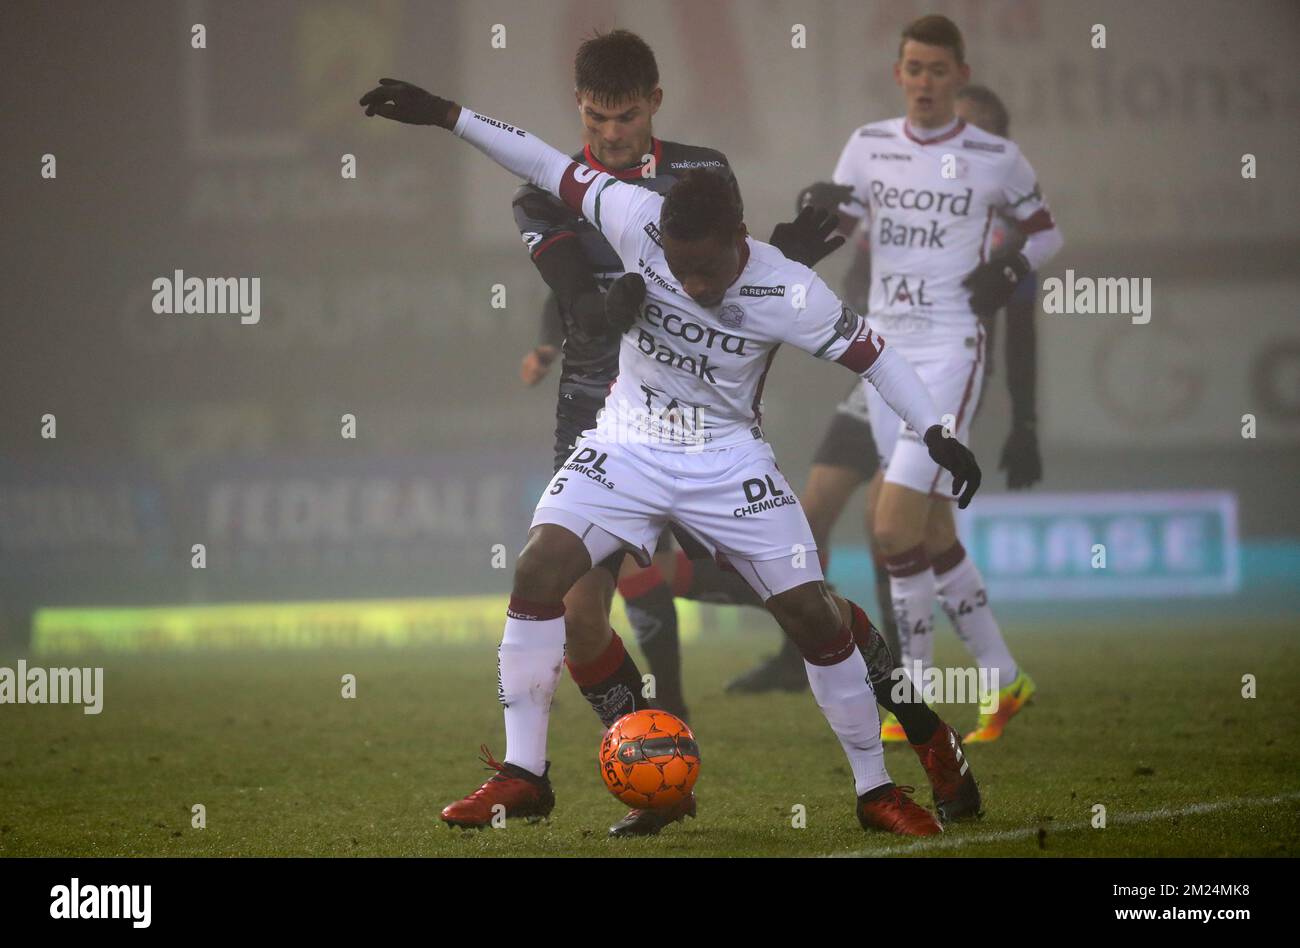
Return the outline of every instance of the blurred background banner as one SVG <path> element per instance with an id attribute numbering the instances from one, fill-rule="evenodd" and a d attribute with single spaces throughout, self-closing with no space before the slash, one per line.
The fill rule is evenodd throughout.
<path id="1" fill-rule="evenodd" d="M 267 599 L 282 595 L 292 598 L 308 597 L 324 585 L 335 596 L 410 596 L 491 591 L 501 585 L 489 581 L 494 572 L 506 571 L 524 540 L 534 500 L 546 480 L 526 477 L 525 458 L 516 453 L 485 450 L 430 457 L 289 460 L 226 463 L 197 471 L 189 482 L 198 497 L 198 519 L 189 526 L 193 535 L 209 538 L 208 575 L 217 598 Z"/>
<path id="2" fill-rule="evenodd" d="M 1120 492 L 1087 494 L 1040 493 L 1025 497 L 1003 495 L 971 507 L 960 516 L 963 539 L 987 581 L 989 594 L 998 601 L 1200 597 L 1232 594 L 1239 590 L 1239 557 L 1235 495 L 1225 492 Z"/>
<path id="3" fill-rule="evenodd" d="M 11 635 L 24 635 L 36 607 L 504 594 L 537 495 L 550 471 L 556 378 L 529 389 L 518 382 L 518 360 L 536 343 L 543 288 L 510 217 L 511 177 L 440 131 L 365 119 L 355 101 L 383 75 L 404 78 L 521 125 L 566 151 L 580 146 L 572 89 L 572 52 L 593 29 L 633 28 L 656 49 L 665 95 L 655 133 L 724 150 L 738 173 L 751 230 L 762 238 L 791 213 L 800 187 L 828 176 L 847 137 L 859 125 L 903 112 L 890 72 L 903 23 L 928 11 L 951 15 L 965 32 L 974 81 L 990 85 L 1009 106 L 1012 135 L 1033 163 L 1068 245 L 1044 274 L 1151 279 L 1152 317 L 1040 315 L 1039 418 L 1047 477 L 1036 493 L 999 498 L 998 455 L 1009 424 L 1000 351 L 972 440 L 988 475 L 974 511 L 981 566 L 1007 588 L 1059 589 L 1042 576 L 1001 577 L 995 539 L 1017 515 L 1050 534 L 1057 494 L 1216 491 L 1225 498 L 1171 562 L 1204 554 L 1208 585 L 1143 585 L 1155 597 L 1230 590 L 1231 524 L 1239 530 L 1245 586 L 1260 545 L 1300 562 L 1300 325 L 1297 321 L 1300 181 L 1290 167 L 1300 148 L 1300 7 L 1290 0 L 1233 2 L 1011 0 L 910 2 L 403 2 L 399 0 L 202 0 L 101 4 L 11 1 L 0 8 L 0 52 L 17 83 L 6 83 L 3 199 L 6 221 L 5 337 L 0 349 L 0 612 Z M 766 387 L 765 429 L 789 478 L 798 486 L 849 374 L 791 352 L 776 361 Z M 188 275 L 261 279 L 261 319 L 154 314 L 151 282 L 180 268 Z M 845 516 L 835 543 L 862 551 L 861 517 Z M 840 251 L 820 271 L 837 288 L 850 259 Z M 1124 511 L 1079 513 L 1097 531 Z M 1173 513 L 1133 511 L 1157 533 Z M 206 544 L 207 570 L 191 569 L 192 544 Z M 1130 594 L 1110 573 L 1100 595 Z M 57 159 L 57 178 L 40 177 L 43 155 Z M 1091 46 L 1093 24 L 1106 26 L 1106 49 Z M 57 438 L 40 436 L 45 414 L 57 419 Z M 1255 179 L 1240 174 L 1246 154 L 1259 159 Z M 195 24 L 206 27 L 206 49 L 190 45 Z M 343 415 L 356 418 L 356 438 L 341 437 Z M 492 567 L 495 544 L 507 550 L 507 568 Z"/>

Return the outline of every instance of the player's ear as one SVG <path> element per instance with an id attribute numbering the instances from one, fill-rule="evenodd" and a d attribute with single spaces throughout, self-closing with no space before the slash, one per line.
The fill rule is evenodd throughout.
<path id="1" fill-rule="evenodd" d="M 901 86 L 902 82 L 901 59 L 900 61 L 893 63 L 892 70 L 894 79 L 897 85 Z"/>
<path id="2" fill-rule="evenodd" d="M 650 107 L 650 115 L 652 116 L 658 111 L 662 104 L 663 96 L 663 91 L 661 87 L 656 87 L 651 93 L 649 97 Z"/>
<path id="3" fill-rule="evenodd" d="M 971 76 L 971 69 L 968 63 L 961 63 L 958 69 L 958 74 L 960 78 L 960 84 L 959 88 L 969 83 Z"/>
<path id="4" fill-rule="evenodd" d="M 580 113 L 582 112 L 582 95 L 581 91 L 576 88 L 574 90 L 574 99 Z"/>

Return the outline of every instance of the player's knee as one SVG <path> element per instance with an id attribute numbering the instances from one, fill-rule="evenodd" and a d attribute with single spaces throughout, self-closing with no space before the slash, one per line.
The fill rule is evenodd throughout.
<path id="1" fill-rule="evenodd" d="M 889 556 L 901 553 L 913 548 L 922 541 L 923 532 L 915 526 L 887 516 L 877 516 L 872 535 L 876 546 L 883 555 Z"/>
<path id="2" fill-rule="evenodd" d="M 803 652 L 814 650 L 827 639 L 836 635 L 843 626 L 839 612 L 823 582 L 816 582 L 803 585 L 776 595 L 768 603 L 770 609 L 786 633 Z"/>
<path id="3" fill-rule="evenodd" d="M 544 526 L 532 533 L 520 555 L 515 570 L 512 592 L 514 596 L 534 602 L 556 602 L 561 601 L 572 585 L 589 567 L 589 556 L 580 539 L 570 532 L 561 528 L 548 529 Z"/>

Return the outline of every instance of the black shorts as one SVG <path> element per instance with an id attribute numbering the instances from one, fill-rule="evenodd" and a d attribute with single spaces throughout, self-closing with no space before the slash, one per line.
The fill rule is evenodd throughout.
<path id="1" fill-rule="evenodd" d="M 573 451 L 577 441 L 584 431 L 595 427 L 598 413 L 604 405 L 604 392 L 598 389 L 593 394 L 593 386 L 562 381 L 557 404 L 554 449 L 553 473 L 558 472 Z"/>
<path id="2" fill-rule="evenodd" d="M 866 413 L 866 402 L 861 383 L 857 383 L 846 398 L 837 406 L 823 438 L 814 455 L 813 463 L 848 468 L 861 474 L 863 480 L 869 480 L 879 468 L 879 458 Z"/>
<path id="3" fill-rule="evenodd" d="M 598 413 L 603 407 L 608 383 L 590 384 L 561 379 L 557 404 L 555 434 L 553 450 L 553 473 L 558 472 L 573 452 L 583 432 L 595 427 Z M 625 549 L 612 554 L 596 566 L 605 567 L 617 582 L 624 557 L 629 554 Z"/>

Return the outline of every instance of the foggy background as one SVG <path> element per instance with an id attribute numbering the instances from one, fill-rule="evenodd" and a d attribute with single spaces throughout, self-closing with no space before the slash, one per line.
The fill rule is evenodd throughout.
<path id="1" fill-rule="evenodd" d="M 404 79 L 530 130 L 567 153 L 581 145 L 572 92 L 572 53 L 591 29 L 632 28 L 655 48 L 665 95 L 656 135 L 724 150 L 740 179 L 750 229 L 761 238 L 791 213 L 800 187 L 828 176 L 854 128 L 904 111 L 890 72 L 902 25 L 927 11 L 951 15 L 964 31 L 974 82 L 990 85 L 1009 106 L 1012 135 L 1035 167 L 1067 246 L 1040 276 L 1151 277 L 1153 319 L 1039 315 L 1039 416 L 1046 480 L 1031 492 L 1209 488 L 1236 492 L 1242 540 L 1270 544 L 1300 540 L 1300 331 L 1298 327 L 1300 7 L 1292 2 L 710 2 L 468 2 L 192 0 L 122 4 L 8 2 L 2 6 L 4 271 L 0 385 L 0 613 L 14 638 L 35 606 L 506 593 L 511 571 L 489 567 L 493 543 L 516 555 L 550 466 L 557 371 L 532 390 L 518 382 L 519 358 L 536 343 L 544 287 L 511 220 L 511 176 L 443 131 L 364 118 L 356 100 L 383 75 Z M 766 387 L 764 428 L 788 477 L 800 487 L 833 408 L 854 380 L 852 374 L 790 350 L 777 358 Z M 154 315 L 151 282 L 180 268 L 188 276 L 261 277 L 262 318 Z M 1000 343 L 973 438 L 989 498 L 1005 487 L 996 466 L 1009 421 Z M 837 543 L 862 542 L 858 499 L 837 527 Z M 850 257 L 843 249 L 818 268 L 837 291 Z M 208 569 L 190 569 L 190 546 L 207 544 Z M 343 413 L 356 415 L 357 439 L 339 437 Z M 340 177 L 342 155 L 356 155 L 357 179 Z M 1244 413 L 1257 416 L 1258 438 L 1242 439 Z M 206 50 L 190 47 L 193 24 L 206 26 Z M 807 49 L 791 48 L 793 25 L 806 26 Z M 43 414 L 56 416 L 57 438 L 41 438 Z M 43 155 L 55 155 L 57 178 L 40 177 Z M 1245 153 L 1259 162 L 1254 181 L 1240 174 Z M 1096 23 L 1107 27 L 1105 50 L 1089 43 Z M 505 49 L 492 48 L 493 25 L 505 26 Z M 496 284 L 506 287 L 506 307 L 491 306 Z"/>

